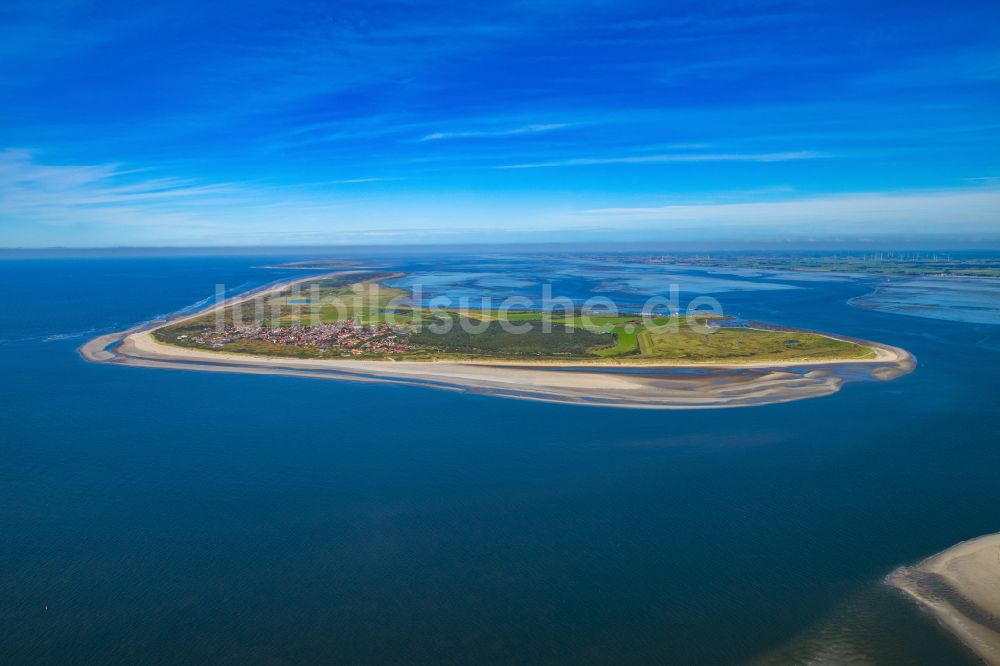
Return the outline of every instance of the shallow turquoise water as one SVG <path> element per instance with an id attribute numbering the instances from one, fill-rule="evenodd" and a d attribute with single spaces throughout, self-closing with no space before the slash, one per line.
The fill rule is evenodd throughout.
<path id="1" fill-rule="evenodd" d="M 794 282 L 798 289 L 743 289 L 716 294 L 731 314 L 863 337 L 906 347 L 920 359 L 917 372 L 889 383 L 857 383 L 828 398 L 751 409 L 653 412 L 542 404 L 400 386 L 90 365 L 74 353 L 86 338 L 189 305 L 213 294 L 216 282 L 243 289 L 279 278 L 282 273 L 252 268 L 275 259 L 232 258 L 0 261 L 0 283 L 8 288 L 0 326 L 1 397 L 0 432 L 0 663 L 133 663 L 151 655 L 161 662 L 330 661 L 354 663 L 464 662 L 601 663 L 744 663 L 760 659 L 783 662 L 830 654 L 885 664 L 975 663 L 936 625 L 879 584 L 885 573 L 967 538 L 999 529 L 1000 414 L 995 389 L 1000 362 L 1000 330 L 997 326 L 911 317 L 852 308 L 845 301 L 871 291 L 868 280 Z M 474 261 L 431 257 L 400 260 L 414 271 L 506 274 L 495 289 L 531 291 L 518 277 L 554 268 L 550 260 L 513 257 Z M 583 298 L 604 277 L 561 268 L 555 292 Z"/>

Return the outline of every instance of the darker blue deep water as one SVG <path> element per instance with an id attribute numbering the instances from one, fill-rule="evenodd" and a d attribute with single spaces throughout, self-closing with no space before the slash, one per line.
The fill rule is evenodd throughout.
<path id="1" fill-rule="evenodd" d="M 889 383 L 854 383 L 828 398 L 751 409 L 655 412 L 552 405 L 387 385 L 103 366 L 84 363 L 74 351 L 86 338 L 187 306 L 212 294 L 216 282 L 243 289 L 287 275 L 256 268 L 273 257 L 0 261 L 5 298 L 0 321 L 0 636 L 0 663 L 326 661 L 357 663 L 436 662 L 700 663 L 783 662 L 818 655 L 862 655 L 879 664 L 975 663 L 931 621 L 879 583 L 886 573 L 968 538 L 1000 529 L 999 327 L 903 316 L 851 308 L 846 299 L 871 291 L 866 281 L 797 283 L 802 289 L 718 293 L 727 311 L 754 318 L 854 335 L 906 347 L 920 359 L 917 372 Z M 430 271 L 433 258 L 405 261 Z"/>

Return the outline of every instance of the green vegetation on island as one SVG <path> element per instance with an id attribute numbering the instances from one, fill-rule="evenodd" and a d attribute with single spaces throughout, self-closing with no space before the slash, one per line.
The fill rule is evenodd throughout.
<path id="1" fill-rule="evenodd" d="M 434 308 L 410 302 L 408 292 L 383 284 L 394 274 L 372 272 L 317 278 L 272 291 L 155 329 L 152 334 L 159 342 L 195 349 L 245 354 L 307 358 L 345 358 L 417 360 L 518 360 L 620 364 L 669 362 L 722 363 L 841 360 L 873 358 L 873 349 L 855 343 L 809 332 L 726 327 L 724 319 L 711 315 L 669 316 L 593 312 L 589 313 L 530 310 Z"/>

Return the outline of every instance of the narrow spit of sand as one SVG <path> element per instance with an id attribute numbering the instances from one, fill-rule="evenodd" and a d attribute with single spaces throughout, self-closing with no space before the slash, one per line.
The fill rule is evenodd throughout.
<path id="1" fill-rule="evenodd" d="M 946 628 L 988 664 L 1000 666 L 1000 532 L 962 542 L 912 567 L 901 567 L 888 576 L 887 582 L 916 601 L 927 610 Z"/>

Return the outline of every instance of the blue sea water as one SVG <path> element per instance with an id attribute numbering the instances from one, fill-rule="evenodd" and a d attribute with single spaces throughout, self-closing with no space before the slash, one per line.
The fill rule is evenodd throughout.
<path id="1" fill-rule="evenodd" d="M 967 322 L 1000 325 L 1000 279 L 990 278 L 920 277 L 911 279 L 890 280 L 871 294 L 853 300 L 853 305 L 899 314 Z"/>
<path id="2" fill-rule="evenodd" d="M 887 664 L 976 663 L 967 652 L 920 612 L 880 583 L 886 573 L 968 538 L 1000 530 L 1000 416 L 995 379 L 1000 368 L 1000 326 L 860 310 L 846 301 L 872 291 L 872 278 L 793 279 L 699 271 L 672 272 L 677 281 L 763 281 L 797 287 L 753 289 L 751 284 L 714 293 L 732 315 L 874 339 L 907 348 L 920 360 L 916 372 L 890 382 L 853 383 L 828 398 L 746 409 L 657 412 L 546 404 L 402 386 L 87 364 L 74 351 L 87 339 L 211 298 L 218 282 L 239 291 L 297 273 L 260 269 L 274 257 L 173 258 L 0 261 L 4 301 L 0 317 L 0 663 L 312 663 L 781 663 L 829 660 Z M 552 272 L 559 292 L 580 299 L 621 271 L 530 257 L 459 260 L 431 256 L 395 259 L 404 270 L 472 275 L 477 288 L 527 293 Z M 467 289 L 462 279 L 439 278 L 435 288 Z M 634 305 L 646 297 L 631 290 L 612 295 Z"/>

